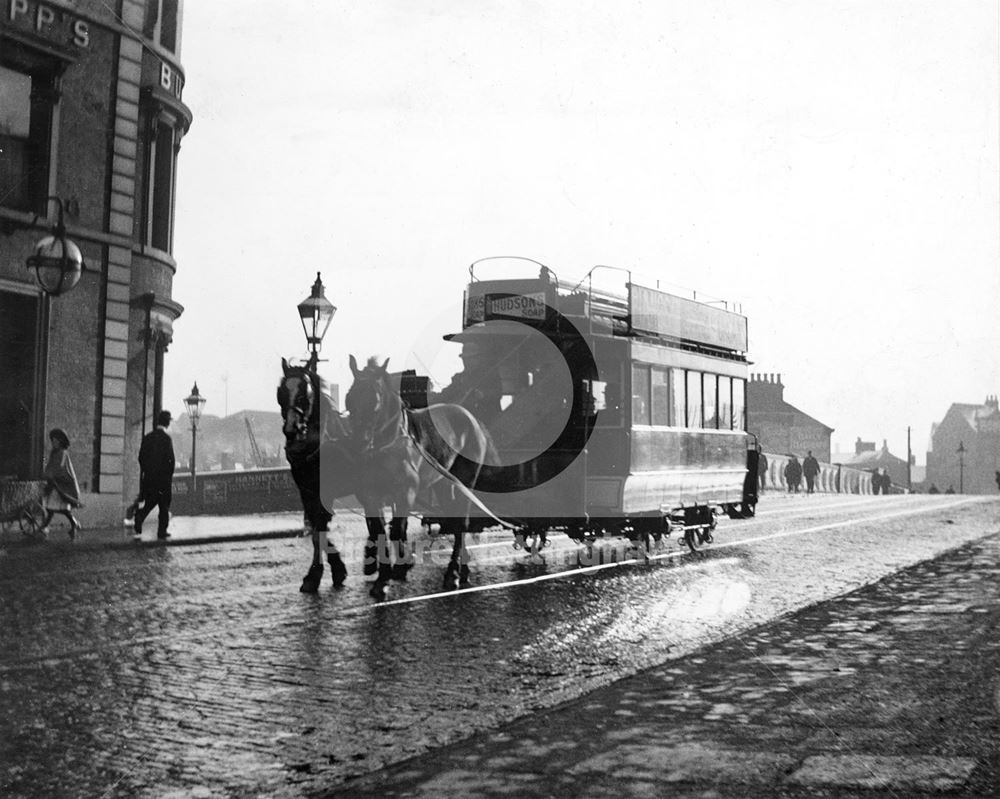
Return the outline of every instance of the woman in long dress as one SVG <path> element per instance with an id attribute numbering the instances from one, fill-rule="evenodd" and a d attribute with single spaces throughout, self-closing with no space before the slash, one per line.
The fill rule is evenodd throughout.
<path id="1" fill-rule="evenodd" d="M 62 429 L 54 428 L 48 433 L 52 448 L 44 470 L 44 476 L 47 482 L 45 497 L 45 518 L 40 533 L 47 534 L 49 525 L 56 513 L 66 516 L 70 523 L 69 537 L 73 540 L 81 526 L 72 513 L 73 509 L 81 506 L 79 486 L 68 451 L 70 442 L 66 433 Z"/>

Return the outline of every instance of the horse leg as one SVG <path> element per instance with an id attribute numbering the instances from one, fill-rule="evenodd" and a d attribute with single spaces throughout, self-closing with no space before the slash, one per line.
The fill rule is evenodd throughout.
<path id="1" fill-rule="evenodd" d="M 317 593 L 321 580 L 324 568 L 320 557 L 321 549 L 321 536 L 325 535 L 310 524 L 313 549 L 313 558 L 312 563 L 300 587 L 300 592 L 307 593 Z"/>
<path id="2" fill-rule="evenodd" d="M 380 538 L 384 538 L 384 522 L 380 509 L 377 516 L 366 511 L 366 523 L 368 531 L 368 537 L 364 549 L 363 573 L 367 578 L 375 575 L 378 571 L 379 560 L 378 555 L 378 543 Z"/>
<path id="3" fill-rule="evenodd" d="M 452 554 L 445 571 L 443 586 L 444 590 L 456 590 L 460 584 L 461 565 L 460 560 L 462 544 L 461 532 L 457 520 L 451 517 L 446 517 L 442 522 L 442 534 L 453 534 L 454 540 Z"/>
<path id="4" fill-rule="evenodd" d="M 407 544 L 406 530 L 408 521 L 407 515 L 393 517 L 390 523 L 390 546 L 393 552 L 394 560 L 392 567 L 392 580 L 406 581 L 408 571 L 413 567 L 413 556 Z"/>
<path id="5" fill-rule="evenodd" d="M 375 579 L 369 591 L 370 596 L 379 600 L 387 599 L 387 585 L 392 577 L 392 570 L 389 544 L 385 532 L 385 525 L 381 507 L 373 509 L 369 506 L 366 510 L 366 520 L 369 538 L 366 543 L 364 553 L 364 574 L 368 576 L 375 575 Z"/>
<path id="6" fill-rule="evenodd" d="M 327 560 L 330 565 L 331 571 L 332 582 L 334 589 L 341 589 L 347 577 L 347 568 L 335 544 L 329 541 L 327 536 L 326 544 Z"/>

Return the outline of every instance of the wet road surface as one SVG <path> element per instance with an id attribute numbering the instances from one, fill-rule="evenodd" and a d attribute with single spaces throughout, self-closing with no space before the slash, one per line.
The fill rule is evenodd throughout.
<path id="1" fill-rule="evenodd" d="M 70 547 L 8 548 L 1 557 L 0 707 L 11 732 L 0 745 L 0 788 L 6 795 L 169 795 L 170 790 L 298 797 L 566 699 L 816 601 L 837 595 L 996 529 L 1000 503 L 992 499 L 952 497 L 817 497 L 765 497 L 755 520 L 721 521 L 714 545 L 694 556 L 670 539 L 650 562 L 631 562 L 622 542 L 607 542 L 600 563 L 580 569 L 575 545 L 556 535 L 541 564 L 511 550 L 509 534 L 487 532 L 474 541 L 474 589 L 443 595 L 439 587 L 450 544 L 413 535 L 424 560 L 386 603 L 374 604 L 360 575 L 363 520 L 338 515 L 336 538 L 347 556 L 351 577 L 342 592 L 331 591 L 328 573 L 318 596 L 297 592 L 309 559 L 308 542 L 287 540 L 131 551 L 86 551 Z"/>

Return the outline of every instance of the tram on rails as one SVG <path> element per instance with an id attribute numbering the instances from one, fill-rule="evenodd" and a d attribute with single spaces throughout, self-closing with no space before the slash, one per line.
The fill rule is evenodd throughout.
<path id="1" fill-rule="evenodd" d="M 550 530 L 562 530 L 571 538 L 588 544 L 600 536 L 622 536 L 648 545 L 676 532 L 693 550 L 710 541 L 720 511 L 734 517 L 753 516 L 757 495 L 755 439 L 746 432 L 747 318 L 727 307 L 680 297 L 636 282 L 630 272 L 597 266 L 580 282 L 562 281 L 553 271 L 532 260 L 528 277 L 486 278 L 494 258 L 473 263 L 464 297 L 462 330 L 444 337 L 461 345 L 464 368 L 430 402 L 456 402 L 470 409 L 489 431 L 496 447 L 497 463 L 487 464 L 475 492 L 485 507 L 517 528 L 517 546 L 542 547 Z M 422 405 L 426 395 L 403 382 L 403 399 Z"/>

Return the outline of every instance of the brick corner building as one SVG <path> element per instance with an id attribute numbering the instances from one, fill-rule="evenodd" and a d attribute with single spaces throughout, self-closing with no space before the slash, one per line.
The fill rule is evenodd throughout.
<path id="1" fill-rule="evenodd" d="M 747 386 L 747 432 L 757 435 L 765 452 L 794 454 L 801 458 L 810 450 L 819 462 L 830 463 L 832 429 L 785 401 L 781 374 L 752 374 Z"/>
<path id="2" fill-rule="evenodd" d="M 137 491 L 136 457 L 139 441 L 162 404 L 164 357 L 182 307 L 172 299 L 172 282 L 176 267 L 172 254 L 177 155 L 193 117 L 183 100 L 184 75 L 179 61 L 182 0 L 122 0 L 111 4 L 95 0 L 4 0 L 0 29 L 0 375 L 0 477 L 32 478 L 40 473 L 48 446 L 46 431 L 56 426 L 66 429 L 72 442 L 70 451 L 84 495 L 83 523 L 102 524 L 121 518 L 121 508 Z M 58 198 L 65 210 L 66 235 L 81 248 L 86 265 L 78 286 L 59 296 L 44 295 L 25 264 L 35 245 L 57 221 L 59 205 L 52 198 Z"/>

